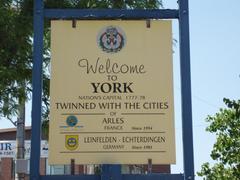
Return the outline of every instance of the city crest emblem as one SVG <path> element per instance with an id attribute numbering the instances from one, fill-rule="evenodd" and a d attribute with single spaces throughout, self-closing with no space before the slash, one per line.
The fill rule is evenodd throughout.
<path id="1" fill-rule="evenodd" d="M 76 150 L 78 148 L 79 144 L 79 136 L 77 135 L 66 135 L 65 138 L 65 147 L 69 150 Z"/>
<path id="2" fill-rule="evenodd" d="M 119 27 L 113 26 L 108 26 L 104 28 L 103 28 L 98 35 L 97 40 L 99 47 L 105 52 L 110 53 L 114 53 L 118 52 L 125 46 L 126 42 L 126 37 L 124 33 Z"/>
<path id="3" fill-rule="evenodd" d="M 70 127 L 73 127 L 77 125 L 78 121 L 77 117 L 75 116 L 68 116 L 66 120 L 66 124 Z"/>

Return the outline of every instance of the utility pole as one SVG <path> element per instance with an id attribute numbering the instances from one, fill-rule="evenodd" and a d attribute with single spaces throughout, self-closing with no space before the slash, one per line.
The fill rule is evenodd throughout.
<path id="1" fill-rule="evenodd" d="M 23 159 L 25 158 L 25 142 L 24 144 L 25 138 L 25 102 L 24 98 L 19 98 L 19 113 L 17 121 L 16 141 L 16 145 L 17 151 L 16 156 L 16 160 Z M 16 175 L 16 179 L 19 180 L 24 180 L 25 174 L 23 173 L 17 173 Z"/>

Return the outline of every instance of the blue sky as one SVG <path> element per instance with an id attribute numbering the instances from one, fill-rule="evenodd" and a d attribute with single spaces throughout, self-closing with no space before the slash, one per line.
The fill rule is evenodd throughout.
<path id="1" fill-rule="evenodd" d="M 189 1 L 191 50 L 192 101 L 193 115 L 194 150 L 195 156 L 195 170 L 199 171 L 202 163 L 209 161 L 209 162 L 213 163 L 210 157 L 210 153 L 216 136 L 205 131 L 207 124 L 205 121 L 206 115 L 213 115 L 218 111 L 220 107 L 225 107 L 222 100 L 224 96 L 231 99 L 240 99 L 240 60 L 239 56 L 240 48 L 240 35 L 240 22 L 239 24 L 240 13 L 239 9 L 240 5 L 240 0 L 231 0 L 226 2 L 214 0 L 208 1 L 207 0 L 197 1 L 191 0 L 193 1 Z M 174 76 L 175 98 L 175 113 L 177 148 L 177 164 L 172 167 L 172 172 L 183 172 L 182 157 L 182 143 L 180 91 L 180 80 L 178 43 L 174 50 Z M 177 8 L 176 0 L 164 0 L 164 8 Z M 178 22 L 174 20 L 173 33 L 174 38 L 178 40 Z M 196 177 L 196 179 L 201 179 L 200 177 Z"/>
<path id="2" fill-rule="evenodd" d="M 222 100 L 225 97 L 233 99 L 240 99 L 240 60 L 239 56 L 240 48 L 240 25 L 239 21 L 240 15 L 239 6 L 240 8 L 240 0 L 234 0 L 225 1 L 211 0 L 212 1 L 204 0 L 198 1 L 196 0 L 189 1 L 190 15 L 190 27 L 191 49 L 191 64 L 192 86 L 193 129 L 194 135 L 195 170 L 199 172 L 201 164 L 208 161 L 213 162 L 210 157 L 210 153 L 215 140 L 215 136 L 205 131 L 207 124 L 205 121 L 206 116 L 216 114 L 220 107 L 224 107 Z M 182 157 L 182 141 L 181 118 L 180 82 L 179 55 L 179 49 L 178 42 L 174 48 L 174 85 L 175 107 L 175 115 L 177 164 L 172 166 L 172 172 L 176 173 L 183 172 Z M 164 0 L 164 8 L 177 8 L 176 0 Z M 173 28 L 173 37 L 178 40 L 178 22 L 174 19 Z M 7 128 L 14 126 L 6 120 L 1 120 L 1 128 Z M 27 105 L 27 116 L 28 118 L 26 124 L 30 125 L 30 105 Z M 202 179 L 198 177 L 195 179 Z"/>

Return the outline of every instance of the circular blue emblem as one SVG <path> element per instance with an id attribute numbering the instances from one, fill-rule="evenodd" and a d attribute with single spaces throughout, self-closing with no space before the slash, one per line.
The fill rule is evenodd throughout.
<path id="1" fill-rule="evenodd" d="M 77 125 L 78 121 L 77 117 L 75 116 L 68 116 L 66 120 L 67 125 L 71 127 L 73 127 Z"/>
<path id="2" fill-rule="evenodd" d="M 123 31 L 119 27 L 115 26 L 108 26 L 104 28 L 103 28 L 98 35 L 97 40 L 99 47 L 105 52 L 110 53 L 114 53 L 118 52 L 125 46 L 126 42 L 126 37 Z"/>

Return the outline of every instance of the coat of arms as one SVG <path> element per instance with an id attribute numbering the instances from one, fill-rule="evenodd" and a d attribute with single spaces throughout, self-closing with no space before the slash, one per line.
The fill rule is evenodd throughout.
<path id="1" fill-rule="evenodd" d="M 77 135 L 66 135 L 65 138 L 65 147 L 69 150 L 76 150 L 78 148 L 79 142 L 79 136 Z"/>
<path id="2" fill-rule="evenodd" d="M 104 28 L 103 29 L 98 35 L 98 39 L 97 37 L 98 43 L 98 44 L 103 51 L 109 53 L 115 53 L 120 51 L 124 46 L 126 42 L 126 38 L 124 33 L 119 27 L 113 26 L 108 26 Z"/>

